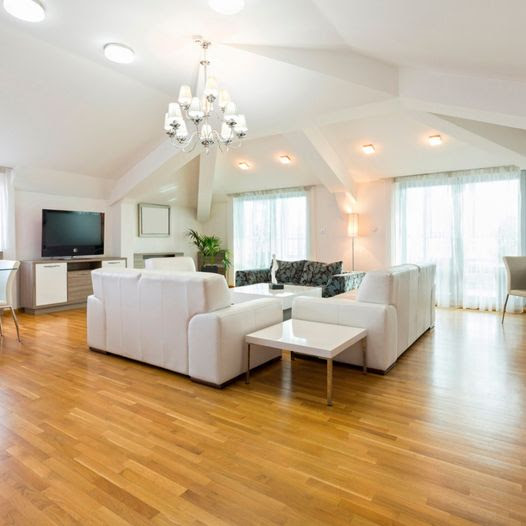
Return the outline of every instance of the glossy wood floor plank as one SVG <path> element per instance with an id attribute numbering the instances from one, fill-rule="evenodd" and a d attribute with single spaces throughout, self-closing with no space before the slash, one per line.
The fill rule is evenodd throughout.
<path id="1" fill-rule="evenodd" d="M 17 343 L 13 325 L 7 317 L 4 322 L 6 336 L 0 343 L 0 524 L 33 525 L 73 524 L 202 525 L 423 525 L 526 524 L 526 315 L 509 315 L 503 328 L 497 314 L 438 310 L 436 328 L 422 337 L 387 376 L 382 377 L 334 365 L 334 407 L 325 405 L 325 368 L 323 363 L 287 358 L 255 372 L 249 386 L 241 380 L 221 391 L 192 383 L 185 377 L 117 357 L 89 352 L 85 343 L 85 311 L 79 310 L 34 317 L 21 314 L 22 344 Z"/>

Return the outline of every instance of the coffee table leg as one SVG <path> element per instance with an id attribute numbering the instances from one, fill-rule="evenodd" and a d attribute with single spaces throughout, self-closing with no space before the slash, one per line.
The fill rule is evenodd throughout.
<path id="1" fill-rule="evenodd" d="M 248 384 L 249 384 L 250 380 L 250 354 L 251 346 L 250 342 L 247 346 L 247 363 L 246 378 L 245 383 Z"/>
<path id="2" fill-rule="evenodd" d="M 328 406 L 332 406 L 332 396 L 333 376 L 333 360 L 331 359 L 327 359 L 327 404 Z"/>
<path id="3" fill-rule="evenodd" d="M 367 356 L 366 358 L 367 350 L 367 339 L 365 336 L 362 341 L 362 348 L 363 368 L 363 374 L 367 374 Z"/>

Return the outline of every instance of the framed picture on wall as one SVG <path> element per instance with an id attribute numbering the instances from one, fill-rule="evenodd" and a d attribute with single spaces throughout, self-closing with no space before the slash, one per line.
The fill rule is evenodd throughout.
<path id="1" fill-rule="evenodd" d="M 139 203 L 138 206 L 138 213 L 139 237 L 166 237 L 170 236 L 170 206 L 166 205 Z"/>

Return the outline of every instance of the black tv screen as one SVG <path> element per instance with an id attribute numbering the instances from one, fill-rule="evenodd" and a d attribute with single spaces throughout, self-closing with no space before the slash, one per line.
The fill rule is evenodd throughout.
<path id="1" fill-rule="evenodd" d="M 55 210 L 43 209 L 42 214 L 42 257 L 74 256 L 81 255 L 100 255 L 104 253 L 104 213 Z"/>

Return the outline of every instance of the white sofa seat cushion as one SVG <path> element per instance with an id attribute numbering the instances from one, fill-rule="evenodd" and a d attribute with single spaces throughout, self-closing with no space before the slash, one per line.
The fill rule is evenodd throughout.
<path id="1" fill-rule="evenodd" d="M 149 258 L 145 260 L 145 268 L 148 270 L 179 271 L 191 272 L 195 272 L 196 270 L 195 264 L 193 258 L 181 256 L 175 257 Z"/>

